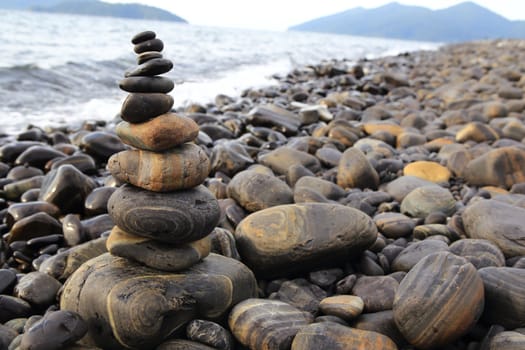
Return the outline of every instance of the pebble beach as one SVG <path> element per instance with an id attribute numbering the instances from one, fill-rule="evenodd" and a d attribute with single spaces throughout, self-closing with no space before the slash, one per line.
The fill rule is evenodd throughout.
<path id="1" fill-rule="evenodd" d="M 240 96 L 217 95 L 214 102 L 174 106 L 173 82 L 164 76 L 177 64 L 162 55 L 164 44 L 152 31 L 135 34 L 129 48 L 136 53 L 137 65 L 123 73 L 118 88 L 128 93 L 119 115 L 110 121 L 91 119 L 78 126 L 32 127 L 0 138 L 0 232 L 0 350 L 89 349 L 227 350 L 412 349 L 518 350 L 525 347 L 525 40 L 499 40 L 447 45 L 433 51 L 418 51 L 374 59 L 322 61 L 276 77 L 278 85 L 244 90 Z"/>

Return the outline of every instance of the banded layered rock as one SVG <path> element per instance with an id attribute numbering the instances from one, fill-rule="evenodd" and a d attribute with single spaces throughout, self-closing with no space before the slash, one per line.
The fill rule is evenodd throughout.
<path id="1" fill-rule="evenodd" d="M 486 305 L 483 315 L 483 319 L 493 324 L 498 324 L 508 329 L 521 328 L 525 327 L 525 269 L 506 267 L 487 267 L 479 270 L 479 274 L 484 284 Z"/>
<path id="2" fill-rule="evenodd" d="M 304 350 L 327 349 L 339 350 L 356 349 L 398 350 L 398 348 L 394 342 L 386 336 L 379 333 L 351 328 L 331 322 L 325 322 L 321 323 L 316 323 L 303 327 L 296 335 L 293 341 L 291 350 Z"/>
<path id="3" fill-rule="evenodd" d="M 292 272 L 304 271 L 313 267 L 318 267 L 329 262 L 334 264 L 341 259 L 346 259 L 354 254 L 359 254 L 373 244 L 377 237 L 377 230 L 375 225 L 367 215 L 355 209 L 336 204 L 304 203 L 278 206 L 256 212 L 245 218 L 237 227 L 235 233 L 238 248 L 244 262 L 258 274 L 262 276 L 277 276 Z"/>
<path id="4" fill-rule="evenodd" d="M 213 254 L 201 262 L 182 272 L 175 274 L 154 269 L 106 253 L 83 264 L 65 283 L 60 303 L 60 308 L 78 313 L 87 321 L 88 331 L 82 342 L 88 345 L 98 345 L 110 350 L 124 348 L 150 349 L 158 345 L 174 331 L 178 329 L 194 318 L 213 318 L 220 317 L 232 306 L 245 299 L 255 297 L 257 288 L 255 279 L 251 271 L 238 261 Z"/>
<path id="5" fill-rule="evenodd" d="M 200 147 L 190 143 L 186 143 L 181 146 L 162 153 L 156 153 L 143 150 L 130 150 L 117 153 L 110 158 L 107 166 L 112 175 L 119 180 L 150 191 L 161 192 L 167 192 L 176 190 L 192 188 L 202 183 L 208 175 L 210 170 L 210 163 L 208 157 Z"/>
<path id="6" fill-rule="evenodd" d="M 305 326 L 309 324 L 313 321 L 313 317 L 310 313 L 302 311 L 286 303 L 279 301 L 263 299 L 247 299 L 234 307 L 230 313 L 228 320 L 229 327 L 237 340 L 242 344 L 252 349 L 268 350 L 273 349 L 289 349 L 296 334 Z"/>
<path id="7" fill-rule="evenodd" d="M 173 113 L 167 113 L 140 124 L 125 122 L 119 123 L 116 127 L 116 132 L 123 142 L 136 148 L 156 152 L 161 152 L 180 145 L 194 140 L 197 136 L 199 131 L 199 127 L 192 119 L 177 115 Z"/>
<path id="8" fill-rule="evenodd" d="M 139 236 L 151 238 L 161 242 L 176 244 L 182 244 L 201 239 L 212 231 L 219 221 L 220 215 L 220 209 L 217 201 L 210 192 L 202 185 L 189 189 L 166 193 L 152 192 L 128 185 L 122 185 L 110 198 L 108 202 L 108 212 L 117 226 L 126 232 Z M 137 207 L 137 203 L 142 204 Z"/>
<path id="9" fill-rule="evenodd" d="M 482 314 L 484 305 L 484 292 L 483 283 L 474 266 L 465 259 L 454 255 L 448 252 L 440 252 L 428 256 L 415 265 L 402 280 L 396 293 L 393 306 L 394 318 L 399 329 L 407 341 L 418 348 L 425 349 L 438 348 L 455 340 L 469 331 Z"/>
<path id="10" fill-rule="evenodd" d="M 479 200 L 467 206 L 462 215 L 462 218 L 465 231 L 468 237 L 478 239 L 485 239 L 497 245 L 506 257 L 520 256 L 525 255 L 525 232 L 523 228 L 525 224 L 525 209 L 502 202 L 494 200 Z"/>
<path id="11" fill-rule="evenodd" d="M 469 184 L 478 186 L 493 185 L 508 188 L 517 183 L 525 182 L 525 167 L 522 165 L 525 164 L 525 150 L 515 147 L 502 147 L 504 148 L 495 149 L 472 160 L 468 163 L 464 173 L 465 178 Z"/>

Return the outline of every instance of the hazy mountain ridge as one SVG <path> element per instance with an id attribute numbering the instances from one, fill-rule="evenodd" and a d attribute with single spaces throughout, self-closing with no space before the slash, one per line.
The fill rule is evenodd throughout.
<path id="1" fill-rule="evenodd" d="M 137 19 L 145 19 L 169 21 L 182 22 L 187 22 L 186 20 L 172 13 L 152 6 L 137 4 L 114 4 L 96 0 L 5 0 L 0 3 L 0 8 L 27 10 L 38 12 L 45 12 L 75 14 L 97 16 L 102 16 Z"/>
<path id="2" fill-rule="evenodd" d="M 395 2 L 373 9 L 366 9 L 359 7 L 329 16 L 319 18 L 288 28 L 290 30 L 322 32 L 402 39 L 426 41 L 455 42 L 499 38 L 525 38 L 525 21 L 511 21 L 483 7 L 471 2 L 466 2 L 441 10 L 431 10 L 427 8 L 416 6 L 406 6 Z"/>

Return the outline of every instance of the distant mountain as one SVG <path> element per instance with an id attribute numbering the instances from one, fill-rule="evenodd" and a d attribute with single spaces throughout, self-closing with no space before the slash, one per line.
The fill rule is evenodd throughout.
<path id="1" fill-rule="evenodd" d="M 416 6 L 406 6 L 394 2 L 383 6 L 368 10 L 361 7 L 354 8 L 343 12 L 309 21 L 289 28 L 288 30 L 322 32 L 377 37 L 393 38 L 411 40 L 447 42 L 457 42 L 483 39 L 506 38 L 525 38 L 525 21 L 511 21 L 491 11 L 472 2 L 464 2 L 448 8 L 434 11 L 427 8 Z"/>
<path id="2" fill-rule="evenodd" d="M 115 17 L 135 19 L 147 19 L 167 21 L 183 22 L 187 23 L 186 20 L 172 13 L 155 7 L 138 4 L 112 4 L 96 0 L 2 0 L 0 3 L 0 8 L 27 10 L 38 12 L 63 13 L 72 14 Z"/>

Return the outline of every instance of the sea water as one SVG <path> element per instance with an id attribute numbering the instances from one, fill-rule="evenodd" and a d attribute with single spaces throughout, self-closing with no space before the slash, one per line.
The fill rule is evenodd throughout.
<path id="1" fill-rule="evenodd" d="M 205 104 L 212 101 L 218 93 L 236 97 L 246 88 L 275 84 L 274 76 L 286 74 L 294 68 L 331 59 L 346 59 L 352 62 L 362 58 L 372 58 L 423 49 L 428 50 L 436 49 L 440 44 L 301 32 L 279 32 L 209 27 L 169 22 L 58 14 L 35 13 L 24 11 L 0 10 L 0 40 L 2 47 L 0 58 L 0 129 L 9 133 L 19 132 L 30 124 L 41 126 L 60 124 L 71 124 L 85 120 L 110 120 L 117 114 L 126 94 L 117 87 L 125 71 L 137 65 L 130 40 L 133 35 L 144 30 L 154 30 L 165 45 L 164 56 L 174 61 L 174 69 L 166 75 L 177 83 L 171 94 L 177 107 L 193 102 Z"/>

